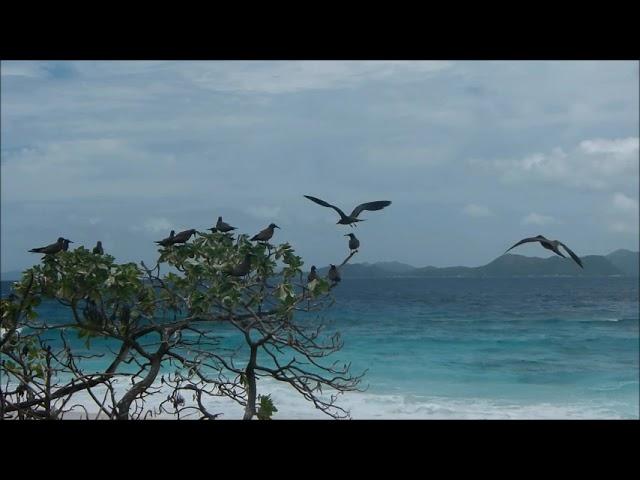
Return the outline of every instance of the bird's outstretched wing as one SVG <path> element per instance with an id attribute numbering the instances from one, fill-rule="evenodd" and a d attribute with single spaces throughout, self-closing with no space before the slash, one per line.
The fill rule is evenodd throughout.
<path id="1" fill-rule="evenodd" d="M 369 202 L 361 204 L 355 207 L 350 216 L 357 218 L 360 213 L 365 210 L 372 211 L 380 210 L 388 206 L 393 202 L 389 201 L 372 201 L 374 202 Z"/>
<path id="2" fill-rule="evenodd" d="M 581 259 L 571 250 L 564 244 L 564 243 L 560 242 L 559 243 L 569 254 L 574 261 L 582 268 L 584 268 Z"/>
<path id="3" fill-rule="evenodd" d="M 335 206 L 330 204 L 329 203 L 315 197 L 304 195 L 304 197 L 318 204 L 323 206 L 332 208 L 338 212 L 341 217 L 346 217 L 345 213 L 342 210 Z"/>
<path id="4" fill-rule="evenodd" d="M 511 247 L 507 250 L 506 249 L 505 254 L 512 249 L 522 244 L 532 242 L 540 242 L 542 239 L 539 237 L 530 237 L 522 240 L 518 242 Z"/>

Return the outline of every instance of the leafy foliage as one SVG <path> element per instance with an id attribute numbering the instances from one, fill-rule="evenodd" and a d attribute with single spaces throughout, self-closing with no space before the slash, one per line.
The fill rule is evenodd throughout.
<path id="1" fill-rule="evenodd" d="M 288 242 L 278 245 L 250 242 L 247 235 L 198 233 L 191 243 L 160 248 L 158 262 L 152 267 L 130 263 L 118 264 L 113 256 L 95 254 L 82 247 L 45 256 L 41 263 L 25 271 L 22 280 L 14 284 L 14 296 L 2 300 L 2 328 L 12 333 L 1 340 L 0 353 L 3 359 L 2 370 L 14 383 L 27 385 L 28 401 L 19 400 L 16 391 L 3 392 L 3 411 L 40 418 L 37 409 L 44 405 L 46 415 L 52 415 L 51 399 L 61 401 L 64 407 L 74 394 L 100 386 L 109 388 L 109 406 L 92 397 L 102 412 L 112 418 L 130 418 L 147 396 L 154 394 L 151 388 L 162 368 L 170 364 L 178 367 L 175 375 L 162 376 L 162 383 L 174 389 L 173 399 L 183 390 L 191 390 L 198 405 L 173 404 L 173 408 L 194 409 L 205 418 L 214 418 L 202 401 L 203 396 L 226 396 L 245 406 L 245 418 L 269 419 L 276 410 L 269 396 L 258 396 L 259 407 L 254 406 L 258 379 L 265 376 L 288 383 L 318 408 L 335 417 L 345 416 L 346 412 L 336 405 L 333 397 L 327 401 L 315 396 L 316 383 L 341 391 L 355 390 L 362 376 L 351 376 L 347 367 L 322 366 L 321 359 L 341 349 L 342 343 L 338 334 L 325 341 L 320 333 L 322 325 L 296 322 L 296 312 L 320 312 L 332 303 L 330 282 L 319 278 L 308 284 L 303 283 L 303 261 Z M 101 356 L 73 351 L 67 337 L 67 331 L 74 331 L 90 352 L 94 338 L 103 338 L 119 346 L 107 370 L 85 372 L 81 360 Z M 222 350 L 215 334 L 221 325 L 232 326 L 244 340 L 249 351 L 249 360 L 241 357 L 244 367 L 238 364 L 237 352 Z M 71 320 L 60 324 L 39 317 L 36 309 L 43 299 L 58 302 L 71 310 Z M 250 273 L 241 277 L 231 275 L 233 267 L 243 262 L 249 253 L 251 261 Z M 53 352 L 44 341 L 53 334 L 58 335 L 63 346 Z M 116 392 L 114 385 L 118 378 L 126 379 L 127 390 Z M 286 349 L 303 359 L 282 363 Z M 164 266 L 170 270 L 166 273 L 159 273 Z M 18 336 L 18 327 L 25 331 Z"/>

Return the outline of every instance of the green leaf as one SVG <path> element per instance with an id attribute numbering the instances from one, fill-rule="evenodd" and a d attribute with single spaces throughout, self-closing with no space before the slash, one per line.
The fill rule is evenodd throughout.
<path id="1" fill-rule="evenodd" d="M 271 420 L 272 414 L 278 411 L 273 403 L 269 394 L 264 396 L 259 394 L 258 399 L 260 402 L 259 407 L 257 413 L 257 418 L 260 420 Z"/>

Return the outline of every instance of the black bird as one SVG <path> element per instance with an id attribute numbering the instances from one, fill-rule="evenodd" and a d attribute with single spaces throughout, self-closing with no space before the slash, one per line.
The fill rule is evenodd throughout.
<path id="1" fill-rule="evenodd" d="M 238 228 L 234 227 L 223 221 L 221 216 L 219 216 L 215 227 L 208 229 L 214 232 L 218 231 L 219 232 L 226 233 L 234 230 Z"/>
<path id="2" fill-rule="evenodd" d="M 392 201 L 376 201 L 364 203 L 359 205 L 354 208 L 350 215 L 347 216 L 341 209 L 322 200 L 308 195 L 303 196 L 320 205 L 332 208 L 337 211 L 340 216 L 340 220 L 336 224 L 348 225 L 352 225 L 365 220 L 357 218 L 360 213 L 365 210 L 373 211 L 380 210 L 390 205 Z"/>
<path id="3" fill-rule="evenodd" d="M 158 244 L 165 247 L 172 245 L 174 242 L 174 234 L 175 234 L 174 230 L 171 230 L 170 235 L 170 236 L 160 241 L 156 241 L 154 242 Z"/>
<path id="4" fill-rule="evenodd" d="M 314 264 L 311 268 L 311 270 L 307 278 L 307 279 L 309 283 L 318 278 L 316 267 Z"/>
<path id="5" fill-rule="evenodd" d="M 552 251 L 561 257 L 566 258 L 559 249 L 559 246 L 562 246 L 569 254 L 574 261 L 582 268 L 584 268 L 581 259 L 563 243 L 557 240 L 550 240 L 541 235 L 537 235 L 536 237 L 525 238 L 514 245 L 508 249 L 505 253 L 516 247 L 522 244 L 532 242 L 539 242 L 544 248 Z"/>
<path id="6" fill-rule="evenodd" d="M 268 227 L 261 231 L 250 239 L 252 241 L 267 241 L 271 239 L 274 233 L 274 229 L 277 228 L 281 229 L 276 224 L 272 223 L 268 226 Z"/>
<path id="7" fill-rule="evenodd" d="M 328 272 L 328 277 L 332 282 L 337 283 L 341 281 L 341 277 L 339 272 L 336 266 L 332 264 L 330 264 L 330 268 Z"/>
<path id="8" fill-rule="evenodd" d="M 227 273 L 232 276 L 241 277 L 246 275 L 250 272 L 251 268 L 251 257 L 254 256 L 252 253 L 246 253 L 244 259 L 240 264 L 236 265 L 232 268 L 227 270 Z"/>
<path id="9" fill-rule="evenodd" d="M 54 254 L 64 250 L 65 252 L 68 248 L 68 244 L 73 242 L 69 240 L 62 237 L 59 237 L 55 243 L 49 245 L 44 247 L 34 248 L 28 251 L 33 253 Z"/>
<path id="10" fill-rule="evenodd" d="M 351 251 L 357 250 L 358 249 L 360 245 L 360 241 L 357 239 L 353 233 L 352 233 L 344 235 L 345 236 L 349 236 L 350 238 L 349 243 L 349 247 Z"/>
<path id="11" fill-rule="evenodd" d="M 101 241 L 97 241 L 96 247 L 94 247 L 92 253 L 95 254 L 103 255 L 104 253 L 104 252 Z"/>
<path id="12" fill-rule="evenodd" d="M 191 229 L 184 231 L 180 232 L 174 236 L 172 242 L 173 244 L 178 243 L 186 243 L 190 238 L 190 237 L 196 233 L 196 229 Z"/>

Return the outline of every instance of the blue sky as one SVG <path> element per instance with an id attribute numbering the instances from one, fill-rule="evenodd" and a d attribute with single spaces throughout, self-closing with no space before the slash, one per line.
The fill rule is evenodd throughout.
<path id="1" fill-rule="evenodd" d="M 157 253 L 153 241 L 165 237 L 170 229 L 209 228 L 219 216 L 252 235 L 273 221 L 282 227 L 275 239 L 291 242 L 308 264 L 324 265 L 344 259 L 350 228 L 335 225 L 338 215 L 301 197 L 306 193 L 333 202 L 347 210 L 364 201 L 391 200 L 394 204 L 380 212 L 365 212 L 356 233 L 362 244 L 355 261 L 401 261 L 418 266 L 483 265 L 525 236 L 540 234 L 566 242 L 578 255 L 605 254 L 617 248 L 638 249 L 638 194 L 639 66 L 637 61 L 403 61 L 19 62 L 1 63 L 1 271 L 22 269 L 40 261 L 26 250 L 53 242 L 60 234 L 88 247 L 101 238 L 106 250 L 122 261 L 151 262 Z M 524 245 L 516 254 L 547 256 L 537 245 Z"/>

